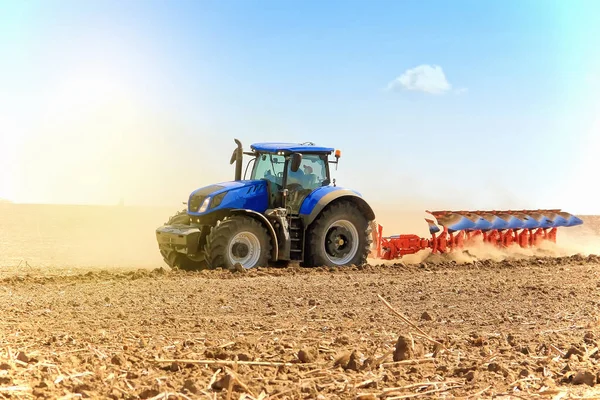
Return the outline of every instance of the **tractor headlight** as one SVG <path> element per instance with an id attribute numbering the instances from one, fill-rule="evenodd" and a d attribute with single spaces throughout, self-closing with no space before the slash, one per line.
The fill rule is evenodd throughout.
<path id="1" fill-rule="evenodd" d="M 202 213 L 206 211 L 207 210 L 210 203 L 211 198 L 209 197 L 207 197 L 202 204 L 198 210 L 199 213 Z"/>

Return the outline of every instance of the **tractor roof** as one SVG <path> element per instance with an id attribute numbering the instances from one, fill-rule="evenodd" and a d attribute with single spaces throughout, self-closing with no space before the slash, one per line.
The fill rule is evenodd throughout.
<path id="1" fill-rule="evenodd" d="M 297 143 L 287 143 L 267 142 L 262 143 L 256 143 L 251 145 L 252 149 L 259 152 L 266 152 L 270 153 L 285 152 L 312 153 L 331 153 L 336 149 L 327 147 L 317 146 L 311 143 L 305 143 L 301 144 Z"/>

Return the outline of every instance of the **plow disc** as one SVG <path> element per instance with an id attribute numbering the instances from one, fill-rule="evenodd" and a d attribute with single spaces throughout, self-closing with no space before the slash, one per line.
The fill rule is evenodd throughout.
<path id="1" fill-rule="evenodd" d="M 583 224 L 581 219 L 559 209 L 549 210 L 517 210 L 495 211 L 426 211 L 437 220 L 425 218 L 432 238 L 423 238 L 411 234 L 403 235 L 383 236 L 383 227 L 378 224 L 377 245 L 377 258 L 389 260 L 416 253 L 422 250 L 430 249 L 432 253 L 446 253 L 454 250 L 466 248 L 473 244 L 484 243 L 499 247 L 519 246 L 523 248 L 538 247 L 545 241 L 556 242 L 557 229 L 563 227 L 570 227 Z"/>

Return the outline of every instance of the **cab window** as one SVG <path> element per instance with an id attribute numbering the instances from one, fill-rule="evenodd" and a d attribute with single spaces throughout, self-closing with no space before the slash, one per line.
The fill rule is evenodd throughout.
<path id="1" fill-rule="evenodd" d="M 287 181 L 287 185 L 295 184 L 299 185 L 304 189 L 312 190 L 317 188 L 323 186 L 323 182 L 327 179 L 327 168 L 326 161 L 321 155 L 303 155 L 302 162 L 298 171 L 294 173 L 291 170 L 291 165 L 288 165 L 288 169 L 287 173 L 288 177 Z"/>
<path id="2" fill-rule="evenodd" d="M 253 167 L 251 178 L 254 180 L 267 179 L 282 186 L 283 175 L 285 160 L 283 156 L 268 154 L 263 154 L 258 156 Z"/>

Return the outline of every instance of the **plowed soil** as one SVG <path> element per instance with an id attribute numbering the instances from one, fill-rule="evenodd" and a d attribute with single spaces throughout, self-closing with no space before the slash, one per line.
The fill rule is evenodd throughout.
<path id="1" fill-rule="evenodd" d="M 600 396 L 600 296 L 600 258 L 593 255 L 522 260 L 484 261 L 461 265 L 447 261 L 331 269 L 265 268 L 243 272 L 218 271 L 180 272 L 160 269 L 119 272 L 97 270 L 72 274 L 40 275 L 23 268 L 0 279 L 0 398 L 95 398 L 128 399 L 147 398 L 398 399 L 415 397 L 450 398 L 559 398 Z"/>
<path id="2" fill-rule="evenodd" d="M 265 268 L 243 272 L 218 271 L 180 272 L 163 269 L 154 238 L 154 228 L 164 222 L 173 210 L 70 206 L 5 205 L 0 208 L 0 398 L 221 399 L 399 399 L 416 397 L 447 398 L 600 398 L 600 351 L 600 266 L 599 251 L 600 217 L 586 217 L 585 226 L 566 230 L 560 234 L 561 247 L 536 254 L 503 254 L 486 250 L 452 257 L 455 261 L 422 255 L 404 258 L 404 263 L 333 269 Z"/>

